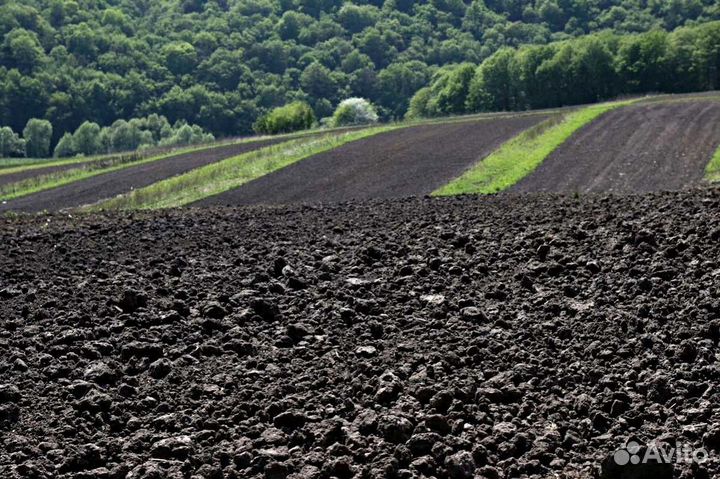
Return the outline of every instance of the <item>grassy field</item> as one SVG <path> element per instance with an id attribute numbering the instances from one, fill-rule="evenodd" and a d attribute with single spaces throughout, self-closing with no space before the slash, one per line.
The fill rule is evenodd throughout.
<path id="1" fill-rule="evenodd" d="M 193 170 L 185 174 L 174 177 L 114 198 L 89 207 L 94 210 L 123 209 L 154 209 L 176 207 L 190 204 L 204 198 L 216 195 L 235 188 L 262 176 L 309 157 L 370 136 L 400 128 L 398 125 L 386 126 L 367 129 L 292 140 L 250 152 Z"/>
<path id="2" fill-rule="evenodd" d="M 710 162 L 708 164 L 705 170 L 705 179 L 712 183 L 716 182 L 720 182 L 720 148 L 718 148 Z"/>
<path id="3" fill-rule="evenodd" d="M 536 169 L 549 155 L 579 129 L 611 110 L 628 105 L 638 100 L 628 100 L 594 105 L 556 115 L 542 123 L 520 134 L 504 144 L 497 150 L 456 179 L 432 193 L 436 196 L 447 196 L 463 194 L 490 194 L 499 192 L 513 185 Z"/>

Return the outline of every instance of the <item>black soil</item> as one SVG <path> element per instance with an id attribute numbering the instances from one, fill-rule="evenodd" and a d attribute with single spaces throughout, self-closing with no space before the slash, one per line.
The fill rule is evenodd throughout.
<path id="1" fill-rule="evenodd" d="M 365 199 L 383 199 L 425 195 L 460 175 L 468 168 L 513 136 L 547 118 L 547 116 L 534 114 L 474 121 L 419 126 L 392 131 L 347 144 L 331 151 L 314 156 L 248 183 L 239 188 L 198 202 L 196 206 L 219 205 L 279 204 L 332 202 Z"/>
<path id="2" fill-rule="evenodd" d="M 643 196 L 562 198 L 549 196 L 431 199 L 270 209 L 184 210 L 129 215 L 32 217 L 0 220 L 0 478 L 323 478 L 590 478 L 611 453 L 631 438 L 642 443 L 655 439 L 707 449 L 711 460 L 701 466 L 675 465 L 648 468 L 645 475 L 626 475 L 606 466 L 603 478 L 708 478 L 720 476 L 720 280 L 720 190 L 706 190 Z"/>
<path id="3" fill-rule="evenodd" d="M 511 188 L 512 192 L 543 192 L 578 193 L 597 192 L 630 193 L 680 189 L 700 183 L 706 166 L 720 143 L 720 101 L 700 102 L 680 101 L 667 103 L 651 103 L 627 107 L 609 112 L 579 131 L 560 147 L 536 170 Z"/>
<path id="4" fill-rule="evenodd" d="M 9 201 L 5 204 L 0 204 L 0 211 L 36 212 L 41 211 L 55 211 L 89 204 L 137 189 L 208 164 L 287 140 L 283 138 L 246 142 L 205 149 L 195 152 L 181 154 L 164 159 L 128 167 L 118 171 L 102 174 L 63 186 Z"/>

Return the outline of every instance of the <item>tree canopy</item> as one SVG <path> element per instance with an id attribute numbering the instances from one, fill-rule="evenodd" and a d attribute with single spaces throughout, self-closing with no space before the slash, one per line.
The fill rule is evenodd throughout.
<path id="1" fill-rule="evenodd" d="M 408 117 L 427 117 L 487 111 L 538 109 L 595 102 L 620 96 L 648 93 L 680 93 L 720 89 L 720 22 L 711 22 L 697 26 L 680 28 L 670 33 L 660 30 L 634 35 L 619 35 L 606 32 L 544 45 L 535 45 L 501 49 L 478 65 L 466 64 L 445 66 L 436 72 L 429 86 L 418 91 L 411 100 Z"/>

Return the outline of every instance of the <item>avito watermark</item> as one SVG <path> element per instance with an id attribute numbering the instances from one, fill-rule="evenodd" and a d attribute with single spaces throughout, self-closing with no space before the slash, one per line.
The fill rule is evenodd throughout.
<path id="1" fill-rule="evenodd" d="M 706 449 L 702 448 L 695 448 L 691 445 L 687 443 L 678 442 L 674 444 L 654 441 L 643 447 L 635 441 L 629 441 L 625 446 L 615 451 L 613 458 L 615 463 L 620 466 L 655 463 L 678 464 L 687 464 L 694 463 L 701 464 L 705 462 L 709 459 L 709 455 Z"/>

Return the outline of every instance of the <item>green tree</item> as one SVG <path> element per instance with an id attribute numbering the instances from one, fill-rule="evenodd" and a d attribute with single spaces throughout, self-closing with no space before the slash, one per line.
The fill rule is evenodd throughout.
<path id="1" fill-rule="evenodd" d="M 197 53 L 193 45 L 187 42 L 175 42 L 167 45 L 163 48 L 163 53 L 165 64 L 169 70 L 175 74 L 182 74 L 189 73 L 195 66 L 197 62 Z"/>
<path id="2" fill-rule="evenodd" d="M 313 62 L 303 72 L 300 78 L 300 83 L 304 91 L 313 97 L 318 98 L 330 98 L 334 97 L 337 87 L 334 79 L 331 74 L 331 70 L 317 62 Z"/>
<path id="3" fill-rule="evenodd" d="M 469 91 L 470 83 L 474 76 L 475 70 L 475 66 L 471 64 L 462 64 L 452 69 L 448 74 L 443 88 L 438 91 L 437 96 L 437 105 L 440 113 L 447 114 L 458 114 L 466 112 L 466 101 Z"/>
<path id="4" fill-rule="evenodd" d="M 255 131 L 259 133 L 274 134 L 291 132 L 310 128 L 315 122 L 315 117 L 312 108 L 305 102 L 297 101 L 274 109 L 266 115 L 260 118 L 256 123 L 254 127 Z"/>
<path id="5" fill-rule="evenodd" d="M 73 142 L 73 135 L 70 133 L 65 133 L 60 139 L 54 150 L 54 157 L 69 157 L 75 155 L 76 153 Z"/>
<path id="6" fill-rule="evenodd" d="M 53 128 L 50 122 L 46 120 L 34 119 L 30 119 L 23 130 L 23 136 L 26 143 L 26 150 L 27 156 L 34 158 L 40 158 L 47 157 L 50 152 L 50 147 L 52 139 Z"/>
<path id="7" fill-rule="evenodd" d="M 44 56 L 44 52 L 35 33 L 18 27 L 5 36 L 3 47 L 6 52 L 6 56 L 10 64 L 20 69 L 24 72 L 30 72 L 39 66 L 43 60 Z"/>
<path id="8" fill-rule="evenodd" d="M 468 90 L 467 107 L 469 111 L 507 111 L 513 109 L 517 103 L 516 93 L 513 85 L 514 81 L 514 73 L 515 51 L 510 49 L 504 49 L 499 51 L 482 63 L 475 73 Z"/>
<path id="9" fill-rule="evenodd" d="M 95 123 L 86 121 L 80 125 L 73 135 L 73 145 L 76 153 L 87 155 L 94 155 L 101 151 L 100 134 L 101 129 L 99 125 Z"/>
<path id="10" fill-rule="evenodd" d="M 22 156 L 25 152 L 25 141 L 19 137 L 20 136 L 9 127 L 2 127 L 0 130 L 0 156 L 7 157 Z"/>

